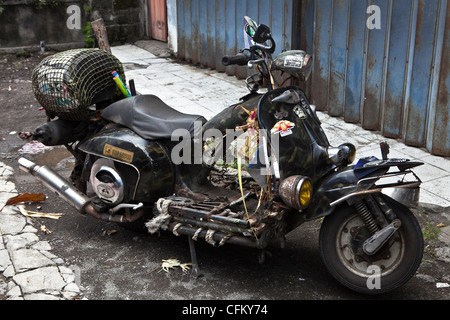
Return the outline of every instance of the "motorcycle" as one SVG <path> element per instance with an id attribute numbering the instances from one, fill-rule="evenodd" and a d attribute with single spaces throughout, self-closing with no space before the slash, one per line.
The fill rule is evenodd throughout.
<path id="1" fill-rule="evenodd" d="M 375 157 L 363 158 L 354 166 L 356 148 L 348 142 L 334 148 L 329 143 L 315 109 L 299 86 L 278 84 L 287 76 L 306 83 L 311 72 L 312 56 L 301 50 L 286 51 L 274 58 L 275 44 L 270 28 L 245 16 L 244 21 L 245 48 L 236 55 L 223 57 L 223 65 L 238 65 L 256 69 L 257 73 L 248 77 L 246 81 L 250 93 L 238 103 L 227 108 L 208 121 L 201 116 L 184 114 L 172 109 L 156 96 L 136 94 L 116 101 L 96 111 L 102 116 L 86 121 L 53 120 L 36 129 L 34 139 L 48 145 L 65 145 L 77 160 L 71 183 L 46 166 L 40 166 L 25 158 L 18 159 L 20 168 L 30 173 L 80 212 L 105 221 L 111 221 L 130 227 L 143 227 L 152 234 L 165 230 L 177 235 L 186 235 L 189 241 L 193 274 L 198 276 L 199 272 L 194 240 L 203 239 L 215 247 L 227 244 L 251 247 L 260 250 L 259 260 L 263 263 L 268 244 L 275 240 L 284 241 L 286 235 L 305 222 L 322 219 L 319 241 L 321 259 L 331 275 L 339 282 L 352 290 L 367 294 L 378 294 L 393 290 L 405 284 L 415 273 L 421 262 L 424 244 L 420 226 L 409 208 L 418 202 L 418 195 L 421 182 L 411 169 L 424 164 L 406 159 L 388 159 L 389 145 L 381 144 L 381 160 Z"/>

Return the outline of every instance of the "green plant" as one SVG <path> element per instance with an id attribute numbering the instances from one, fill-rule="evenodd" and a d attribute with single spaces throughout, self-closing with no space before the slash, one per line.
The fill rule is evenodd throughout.
<path id="1" fill-rule="evenodd" d="M 423 229 L 423 233 L 424 237 L 426 240 L 431 242 L 434 243 L 437 241 L 438 241 L 441 230 L 440 228 L 435 226 L 433 223 L 429 222 L 427 222 Z"/>
<path id="2" fill-rule="evenodd" d="M 91 22 L 89 20 L 83 28 L 84 40 L 86 49 L 87 48 L 92 48 L 94 44 L 94 40 L 92 36 Z"/>

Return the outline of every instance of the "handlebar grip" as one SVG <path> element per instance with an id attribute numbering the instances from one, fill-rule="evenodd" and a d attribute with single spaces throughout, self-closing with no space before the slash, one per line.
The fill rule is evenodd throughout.
<path id="1" fill-rule="evenodd" d="M 222 59 L 222 63 L 224 66 L 235 65 L 244 66 L 248 64 L 249 59 L 245 54 L 241 53 L 240 53 L 236 55 L 226 56 L 225 55 Z"/>

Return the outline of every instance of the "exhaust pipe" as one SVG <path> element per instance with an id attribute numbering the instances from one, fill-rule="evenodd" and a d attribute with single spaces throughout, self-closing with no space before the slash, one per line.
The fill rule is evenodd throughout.
<path id="1" fill-rule="evenodd" d="M 130 218 L 126 218 L 122 215 L 118 215 L 99 213 L 92 205 L 89 197 L 78 190 L 69 182 L 49 167 L 45 166 L 40 166 L 29 160 L 21 157 L 18 161 L 20 169 L 34 176 L 48 188 L 54 192 L 60 197 L 82 214 L 87 214 L 99 220 L 121 223 L 128 222 L 133 222 L 142 217 L 142 210 L 140 213 L 132 215 Z"/>
<path id="2" fill-rule="evenodd" d="M 25 158 L 20 158 L 18 161 L 20 169 L 33 175 L 39 180 L 47 187 L 54 192 L 68 203 L 77 209 L 81 213 L 85 213 L 85 209 L 86 205 L 90 203 L 90 199 L 79 191 L 70 183 L 50 168 L 46 166 L 40 166 Z"/>

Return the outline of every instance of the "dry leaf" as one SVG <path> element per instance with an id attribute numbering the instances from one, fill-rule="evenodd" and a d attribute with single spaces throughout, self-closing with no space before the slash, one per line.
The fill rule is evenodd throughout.
<path id="1" fill-rule="evenodd" d="M 440 223 L 437 225 L 435 226 L 440 228 L 441 227 L 445 227 L 445 224 L 444 223 Z"/>
<path id="2" fill-rule="evenodd" d="M 31 211 L 25 209 L 21 207 L 19 207 L 20 212 L 25 216 L 29 217 L 40 218 L 47 218 L 56 220 L 60 218 L 64 214 L 62 213 L 46 213 Z"/>
<path id="3" fill-rule="evenodd" d="M 118 231 L 114 229 L 109 229 L 111 230 L 107 230 L 103 231 L 102 236 L 106 236 L 107 235 L 109 236 L 114 234 L 118 232 Z"/>
<path id="4" fill-rule="evenodd" d="M 25 193 L 11 198 L 7 200 L 7 202 L 1 207 L 0 212 L 5 206 L 10 205 L 17 204 L 23 202 L 41 202 L 45 200 L 46 198 L 45 194 L 42 193 L 36 194 Z"/>

